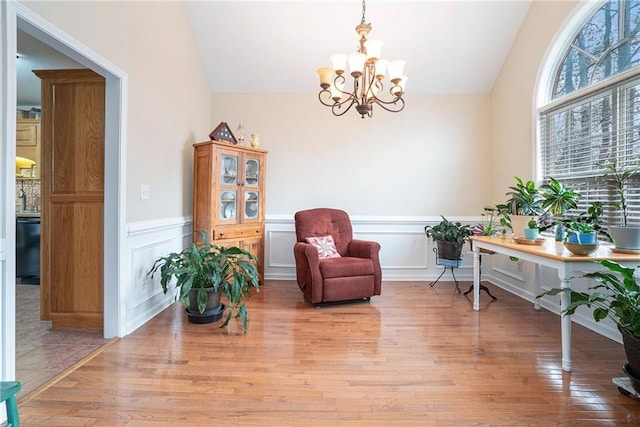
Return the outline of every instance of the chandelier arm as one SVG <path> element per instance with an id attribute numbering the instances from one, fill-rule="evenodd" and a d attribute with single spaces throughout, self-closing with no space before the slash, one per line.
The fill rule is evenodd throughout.
<path id="1" fill-rule="evenodd" d="M 318 97 L 319 101 L 324 105 L 332 108 L 332 113 L 336 116 L 341 116 L 347 112 L 357 101 L 352 94 L 347 93 L 348 97 L 344 100 L 340 102 L 326 102 L 322 97 L 324 93 L 332 101 L 330 89 L 324 89 L 319 92 Z M 350 104 L 341 112 L 336 112 L 341 109 L 343 105 L 348 103 Z"/>
<path id="2" fill-rule="evenodd" d="M 334 104 L 332 107 L 332 114 L 335 116 L 341 116 L 343 115 L 350 110 L 353 105 L 357 103 L 357 101 L 351 98 L 346 100 L 339 103 Z M 342 105 L 349 101 L 350 100 L 351 100 L 350 104 L 341 112 L 340 113 L 336 112 L 336 111 L 341 109 Z"/>
<path id="3" fill-rule="evenodd" d="M 322 98 L 323 94 L 327 94 L 328 95 L 328 99 L 332 99 L 331 97 L 331 93 L 329 89 L 322 89 L 318 94 L 318 98 L 321 103 L 322 104 L 326 106 L 333 106 L 334 104 L 334 102 L 329 103 L 325 102 Z"/>
<path id="4" fill-rule="evenodd" d="M 339 92 L 344 95 L 345 95 L 350 98 L 355 97 L 355 89 L 353 93 L 344 91 L 345 90 L 340 89 L 339 90 L 340 86 L 345 87 L 346 83 L 346 78 L 342 75 L 337 75 L 334 79 L 334 88 Z M 344 104 L 345 100 L 340 104 Z"/>
<path id="5" fill-rule="evenodd" d="M 378 105 L 385 110 L 391 112 L 399 112 L 403 110 L 405 106 L 405 102 L 403 98 L 398 98 L 392 101 L 385 102 L 377 98 L 375 98 L 374 103 Z M 396 107 L 398 108 L 394 108 L 386 107 L 389 105 L 398 106 Z M 401 105 L 396 105 L 399 103 Z"/>

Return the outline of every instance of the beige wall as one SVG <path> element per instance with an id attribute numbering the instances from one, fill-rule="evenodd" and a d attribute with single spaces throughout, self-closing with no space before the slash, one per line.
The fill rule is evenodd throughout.
<path id="1" fill-rule="evenodd" d="M 377 109 L 372 119 L 361 120 L 354 110 L 337 119 L 317 101 L 317 94 L 209 94 L 183 4 L 179 2 L 24 2 L 27 6 L 129 73 L 127 149 L 127 222 L 187 215 L 191 214 L 191 143 L 204 140 L 217 123 L 226 120 L 234 131 L 241 121 L 247 133 L 260 132 L 262 147 L 270 150 L 267 183 L 267 215 L 289 214 L 314 205 L 343 207 L 353 214 L 382 216 L 479 215 L 484 205 L 501 201 L 515 174 L 524 178 L 533 177 L 533 99 L 538 69 L 551 40 L 578 2 L 572 1 L 535 1 L 503 66 L 490 96 L 406 94 L 407 109 L 398 115 Z M 151 185 L 151 201 L 139 201 L 139 185 Z M 149 19 L 149 8 L 153 8 L 153 19 Z"/>
<path id="2" fill-rule="evenodd" d="M 407 94 L 405 111 L 395 114 L 375 109 L 373 118 L 361 119 L 355 110 L 341 117 L 334 117 L 328 108 L 318 102 L 317 93 L 299 94 L 216 94 L 212 95 L 212 127 L 225 120 L 235 133 L 239 122 L 243 122 L 247 133 L 260 133 L 261 148 L 269 149 L 267 181 L 267 215 L 291 215 L 300 209 L 322 206 L 343 208 L 353 215 L 382 216 L 438 216 L 479 215 L 488 198 L 489 156 L 489 96 L 463 95 L 425 95 Z"/>
<path id="3" fill-rule="evenodd" d="M 493 203 L 504 201 L 508 185 L 513 185 L 515 175 L 525 179 L 534 179 L 534 153 L 535 145 L 534 124 L 536 80 L 546 52 L 554 37 L 579 3 L 575 1 L 539 1 L 534 1 L 502 68 L 491 92 L 491 153 L 492 163 L 490 180 L 491 184 L 490 192 Z"/>
<path id="4" fill-rule="evenodd" d="M 210 130 L 210 94 L 183 2 L 118 2 L 112 1 L 90 2 L 27 2 L 23 4 L 114 64 L 128 74 L 128 116 L 126 158 L 127 222 L 177 217 L 191 214 L 192 164 L 192 143 L 206 137 Z M 151 200 L 140 201 L 140 184 L 151 185 Z"/>

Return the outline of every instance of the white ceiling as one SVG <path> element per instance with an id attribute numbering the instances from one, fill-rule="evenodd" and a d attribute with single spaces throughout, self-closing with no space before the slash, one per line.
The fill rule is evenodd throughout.
<path id="1" fill-rule="evenodd" d="M 17 37 L 17 48 L 18 56 L 17 63 L 17 102 L 18 106 L 39 106 L 41 97 L 40 88 L 40 79 L 31 70 L 79 68 L 83 68 L 83 66 L 20 30 L 18 30 Z"/>
<path id="2" fill-rule="evenodd" d="M 243 93 L 315 92 L 320 89 L 316 68 L 330 65 L 329 56 L 335 53 L 348 53 L 355 50 L 358 40 L 355 28 L 361 21 L 361 0 L 314 1 L 296 0 L 283 1 L 275 0 L 260 1 L 226 0 L 186 1 L 186 5 L 212 92 Z M 531 0 L 463 0 L 368 0 L 366 6 L 366 20 L 373 28 L 369 37 L 384 40 L 382 57 L 389 60 L 404 59 L 407 63 L 404 73 L 408 76 L 407 93 L 450 93 L 483 94 L 490 91 L 531 4 Z M 78 64 L 19 31 L 18 36 L 18 105 L 39 105 L 39 80 L 31 73 L 32 69 L 75 68 Z"/>
<path id="3" fill-rule="evenodd" d="M 316 70 L 319 66 L 330 66 L 329 56 L 335 53 L 348 53 L 355 50 L 358 40 L 354 27 L 361 22 L 361 0 L 325 1 L 295 1 L 188 1 L 187 5 L 196 39 L 207 73 L 209 84 L 213 92 L 314 92 L 320 88 Z M 369 37 L 385 41 L 381 57 L 389 60 L 404 59 L 407 63 L 404 73 L 408 76 L 407 93 L 489 93 L 531 4 L 531 0 L 514 0 L 484 1 L 369 0 L 366 5 L 366 22 L 374 26 Z"/>

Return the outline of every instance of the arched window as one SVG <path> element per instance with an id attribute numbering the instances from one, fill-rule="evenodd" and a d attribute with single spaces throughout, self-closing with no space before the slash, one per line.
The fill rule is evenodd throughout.
<path id="1" fill-rule="evenodd" d="M 620 170 L 640 169 L 640 0 L 610 0 L 598 9 L 576 33 L 571 43 L 567 45 L 559 65 L 553 72 L 553 86 L 547 104 L 539 109 L 539 163 L 543 180 L 553 177 L 582 194 L 579 212 L 583 211 L 595 201 L 604 202 L 606 219 L 611 224 L 621 224 L 623 213 L 614 206 L 620 200 L 611 186 L 612 181 L 603 177 L 610 171 L 607 167 L 615 162 Z M 627 184 L 628 221 L 640 224 L 640 173 Z"/>

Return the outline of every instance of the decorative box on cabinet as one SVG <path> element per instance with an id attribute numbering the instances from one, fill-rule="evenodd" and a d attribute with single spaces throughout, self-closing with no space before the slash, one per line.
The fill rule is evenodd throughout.
<path id="1" fill-rule="evenodd" d="M 34 161 L 37 169 L 41 168 L 41 124 L 39 119 L 18 119 L 16 123 L 16 156 L 26 158 Z"/>
<path id="2" fill-rule="evenodd" d="M 208 234 L 210 239 L 218 246 L 237 246 L 246 250 L 258 258 L 258 269 L 261 283 L 264 278 L 264 239 L 265 217 L 264 211 L 265 193 L 266 150 L 234 145 L 225 142 L 209 141 L 194 144 L 193 227 L 195 240 L 200 240 L 199 231 L 204 229 Z"/>

